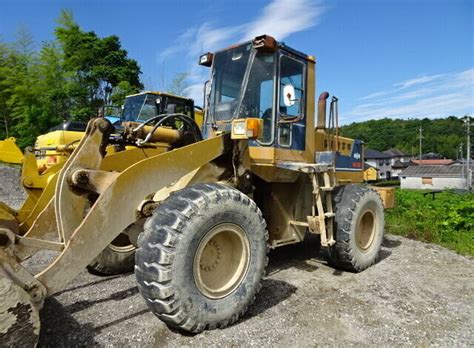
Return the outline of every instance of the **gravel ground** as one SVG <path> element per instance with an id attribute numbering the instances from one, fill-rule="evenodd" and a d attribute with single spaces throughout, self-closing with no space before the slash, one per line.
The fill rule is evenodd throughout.
<path id="1" fill-rule="evenodd" d="M 405 345 L 428 346 L 474 346 L 474 259 L 461 256 L 438 246 L 389 235 L 385 238 L 379 262 L 364 272 L 356 274 L 339 271 L 328 266 L 318 249 L 318 242 L 313 237 L 298 245 L 283 247 L 271 252 L 267 276 L 263 281 L 263 288 L 245 316 L 233 326 L 220 330 L 209 331 L 196 335 L 184 335 L 172 331 L 149 312 L 138 291 L 133 274 L 111 277 L 97 277 L 84 271 L 63 291 L 47 299 L 41 313 L 42 325 L 39 346 L 192 346 L 308 346 L 329 345 L 380 346 Z M 19 182 L 17 178 L 6 178 L 5 172 L 16 174 L 8 167 L 0 167 L 1 199 L 11 204 L 21 202 L 22 191 L 12 186 Z M 45 251 L 28 262 L 28 267 L 33 270 L 39 270 L 54 256 Z"/>
<path id="2" fill-rule="evenodd" d="M 21 167 L 17 165 L 6 165 L 0 162 L 0 201 L 8 204 L 11 208 L 17 209 L 21 207 L 21 205 L 26 197 L 26 192 L 22 189 L 20 181 L 20 173 Z"/>

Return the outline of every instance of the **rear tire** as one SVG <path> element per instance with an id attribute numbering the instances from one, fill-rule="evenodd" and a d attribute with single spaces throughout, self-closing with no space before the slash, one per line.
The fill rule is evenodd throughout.
<path id="1" fill-rule="evenodd" d="M 268 262 L 267 253 L 267 246 L 268 235 L 265 222 L 259 209 L 251 199 L 236 189 L 220 184 L 200 184 L 174 193 L 159 206 L 145 224 L 145 231 L 139 236 L 139 246 L 137 250 L 135 272 L 141 293 L 151 311 L 169 326 L 185 331 L 196 333 L 207 329 L 222 328 L 234 323 L 254 300 L 257 293 Z"/>
<path id="2" fill-rule="evenodd" d="M 118 237 L 99 254 L 87 267 L 88 271 L 93 274 L 104 276 L 114 275 L 132 272 L 134 268 L 136 247 L 129 242 L 127 234 L 121 233 Z"/>
<path id="3" fill-rule="evenodd" d="M 359 272 L 367 268 L 376 262 L 378 255 L 380 251 L 384 232 L 384 211 L 382 201 L 378 193 L 374 190 L 358 185 L 344 185 L 333 190 L 333 205 L 335 213 L 334 224 L 334 230 L 336 243 L 328 249 L 328 261 L 337 268 L 355 272 Z"/>

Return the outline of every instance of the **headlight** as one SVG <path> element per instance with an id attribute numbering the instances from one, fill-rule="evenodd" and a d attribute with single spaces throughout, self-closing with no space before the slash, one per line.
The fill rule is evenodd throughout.
<path id="1" fill-rule="evenodd" d="M 204 66 L 209 67 L 212 65 L 213 57 L 214 56 L 212 53 L 208 52 L 200 56 L 198 64 Z"/>
<path id="2" fill-rule="evenodd" d="M 262 125 L 262 119 L 256 118 L 247 118 L 245 119 L 238 119 L 232 121 L 232 133 L 231 135 L 232 139 L 256 139 L 261 137 L 261 133 L 263 128 Z"/>
<path id="3" fill-rule="evenodd" d="M 233 122 L 233 125 L 232 134 L 237 135 L 245 135 L 246 133 L 246 124 L 245 120 L 237 120 Z"/>

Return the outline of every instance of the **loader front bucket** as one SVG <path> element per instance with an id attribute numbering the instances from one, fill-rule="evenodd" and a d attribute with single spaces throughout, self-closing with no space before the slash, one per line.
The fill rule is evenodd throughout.
<path id="1" fill-rule="evenodd" d="M 29 294 L 11 279 L 9 275 L 3 268 L 0 268 L 0 293 L 3 295 L 0 299 L 0 346 L 5 347 L 34 347 L 38 341 L 40 329 L 40 321 L 38 308 L 33 303 Z"/>
<path id="2" fill-rule="evenodd" d="M 23 159 L 23 154 L 16 144 L 16 140 L 13 136 L 4 140 L 0 141 L 0 161 L 8 163 L 17 164 L 21 164 Z"/>
<path id="3" fill-rule="evenodd" d="M 42 305 L 42 299 L 35 303 L 35 297 L 39 300 L 38 296 L 33 296 L 25 290 L 37 285 L 30 275 L 15 260 L 13 254 L 13 248 L 15 241 L 15 236 L 19 230 L 19 224 L 15 217 L 15 212 L 3 203 L 0 203 L 0 312 L 0 346 L 4 347 L 35 346 L 39 336 L 40 328 L 39 309 Z M 43 292 L 44 288 L 39 291 Z"/>

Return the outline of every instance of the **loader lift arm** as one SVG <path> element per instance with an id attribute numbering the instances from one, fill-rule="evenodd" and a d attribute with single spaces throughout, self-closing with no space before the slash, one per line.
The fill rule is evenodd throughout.
<path id="1" fill-rule="evenodd" d="M 224 135 L 190 145 L 143 160 L 128 168 L 116 176 L 112 172 L 96 178 L 100 161 L 97 149 L 105 142 L 104 135 L 103 119 L 97 119 L 90 124 L 91 133 L 86 136 L 75 153 L 66 164 L 57 183 L 55 202 L 56 220 L 58 224 L 58 231 L 63 237 L 64 249 L 58 258 L 46 269 L 35 277 L 45 285 L 50 295 L 60 290 L 90 263 L 94 257 L 104 249 L 119 233 L 136 220 L 138 207 L 145 197 L 177 181 L 183 176 L 218 157 L 224 150 Z M 82 207 L 88 198 L 74 194 L 73 190 L 81 187 L 73 178 L 83 175 L 90 178 L 90 187 L 102 187 L 104 192 L 83 192 L 100 194 L 84 219 L 81 210 L 70 208 L 74 205 Z M 97 155 L 96 160 L 88 161 L 91 155 Z"/>

